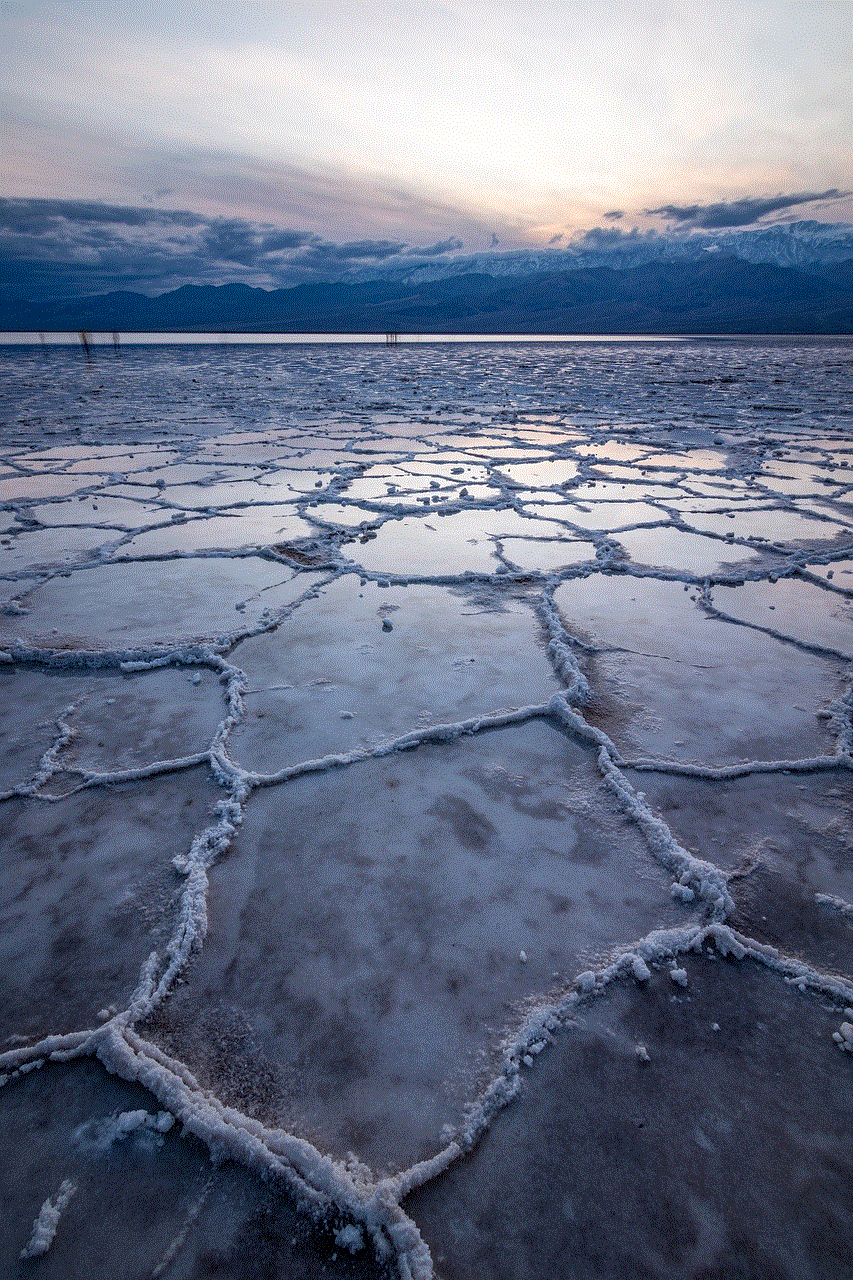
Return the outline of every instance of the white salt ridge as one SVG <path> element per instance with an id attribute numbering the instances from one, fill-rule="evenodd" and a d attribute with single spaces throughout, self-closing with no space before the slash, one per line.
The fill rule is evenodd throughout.
<path id="1" fill-rule="evenodd" d="M 61 717 L 56 721 L 57 736 L 51 747 L 45 752 L 40 761 L 37 773 L 27 782 L 20 783 L 4 793 L 0 793 L 0 801 L 16 796 L 37 796 L 46 782 L 63 768 L 59 758 L 61 753 L 75 738 L 75 733 L 65 719 Z M 72 715 L 79 703 L 72 703 L 63 713 L 64 718 Z"/>
<path id="2" fill-rule="evenodd" d="M 621 761 L 623 767 L 642 772 L 668 773 L 686 777 L 710 780 L 726 780 L 763 773 L 815 773 L 838 769 L 850 769 L 853 765 L 849 751 L 840 751 L 835 754 L 791 760 L 752 761 L 720 766 L 653 758 L 635 758 Z"/>
<path id="3" fill-rule="evenodd" d="M 565 686 L 565 696 L 573 705 L 584 705 L 589 702 L 591 695 L 588 683 L 581 671 L 575 655 L 573 643 L 563 624 L 553 598 L 553 590 L 546 590 L 542 595 L 538 610 L 539 614 L 548 636 L 548 652 L 556 673 Z"/>
<path id="4" fill-rule="evenodd" d="M 850 1021 L 844 1021 L 837 1032 L 833 1033 L 833 1041 L 844 1051 L 853 1053 L 853 1007 L 846 1007 L 844 1010 L 845 1017 Z"/>
<path id="5" fill-rule="evenodd" d="M 158 1143 L 162 1143 L 162 1136 L 171 1130 L 175 1122 L 174 1117 L 168 1112 L 150 1113 L 143 1109 L 115 1113 L 101 1119 L 93 1119 L 78 1127 L 72 1135 L 72 1143 L 82 1149 L 102 1154 L 111 1149 L 114 1145 L 131 1137 L 149 1138 Z"/>
<path id="6" fill-rule="evenodd" d="M 41 1256 L 49 1250 L 58 1228 L 61 1216 L 77 1189 L 75 1182 L 66 1179 L 61 1184 L 54 1200 L 47 1199 L 43 1204 L 35 1221 L 30 1239 L 20 1255 L 21 1259 L 26 1260 Z"/>
<path id="7" fill-rule="evenodd" d="M 335 1232 L 335 1241 L 338 1246 L 345 1249 L 353 1255 L 364 1249 L 364 1238 L 362 1230 L 352 1224 L 347 1224 Z"/>
<path id="8" fill-rule="evenodd" d="M 846 919 L 853 921 L 853 904 L 849 903 L 837 895 L 824 894 L 819 893 L 814 896 L 818 902 L 832 907 L 839 911 Z"/>

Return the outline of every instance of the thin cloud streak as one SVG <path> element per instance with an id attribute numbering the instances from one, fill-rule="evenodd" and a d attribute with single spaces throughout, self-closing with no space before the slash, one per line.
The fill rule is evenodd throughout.
<path id="1" fill-rule="evenodd" d="M 362 168 L 320 162 L 300 163 L 219 148 L 161 146 L 119 128 L 94 131 L 75 121 L 63 121 L 49 128 L 26 111 L 9 109 L 5 116 L 7 173 L 6 192 L 30 199 L 55 200 L 58 185 L 82 202 L 131 207 L 156 207 L 168 192 L 171 204 L 209 218 L 233 217 L 251 222 L 296 226 L 335 242 L 362 238 L 433 242 L 459 235 L 467 244 L 486 244 L 491 227 L 502 222 L 496 211 L 479 212 L 471 205 L 448 198 L 444 193 Z M 54 178 L 63 165 L 66 171 L 61 184 Z"/>

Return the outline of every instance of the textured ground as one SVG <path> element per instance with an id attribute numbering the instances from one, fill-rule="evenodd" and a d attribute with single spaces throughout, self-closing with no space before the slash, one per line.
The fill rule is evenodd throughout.
<path id="1" fill-rule="evenodd" d="M 853 1277 L 853 844 L 852 840 L 853 480 L 849 342 L 695 342 L 543 345 L 125 347 L 0 349 L 0 665 L 5 725 L 0 747 L 3 871 L 0 881 L 0 1270 L 13 1277 L 345 1276 L 499 1280 Z"/>

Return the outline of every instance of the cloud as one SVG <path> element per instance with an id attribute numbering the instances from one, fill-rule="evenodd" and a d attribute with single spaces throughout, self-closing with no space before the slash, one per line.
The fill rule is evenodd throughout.
<path id="1" fill-rule="evenodd" d="M 164 291 L 184 283 L 217 284 L 235 280 L 264 287 L 282 287 L 306 281 L 354 278 L 367 272 L 375 275 L 398 259 L 431 261 L 462 250 L 463 242 L 456 236 L 421 247 L 400 239 L 358 239 L 340 243 L 302 229 L 284 228 L 246 219 L 217 217 L 181 210 L 164 210 L 93 202 L 17 198 L 0 200 L 0 287 L 7 296 L 63 296 L 104 292 L 121 288 L 150 293 Z"/>
<path id="2" fill-rule="evenodd" d="M 459 251 L 464 247 L 462 240 L 455 236 L 451 236 L 447 239 L 426 247 L 406 249 L 407 256 L 423 258 L 435 257 Z"/>
<path id="3" fill-rule="evenodd" d="M 842 191 L 835 188 L 820 192 L 803 192 L 764 198 L 749 198 L 706 205 L 694 204 L 668 204 L 655 208 L 642 210 L 646 216 L 660 216 L 680 224 L 708 230 L 748 226 L 767 214 L 822 200 L 842 198 L 850 195 L 851 191 Z"/>
<path id="4" fill-rule="evenodd" d="M 400 254 L 406 249 L 405 242 L 366 239 L 342 244 L 312 240 L 308 257 L 317 261 L 338 263 L 356 260 L 373 260 L 382 261 Z"/>
<path id="5" fill-rule="evenodd" d="M 658 244 L 673 237 L 667 237 L 658 230 L 639 231 L 636 227 L 627 231 L 614 227 L 595 227 L 581 234 L 575 241 L 575 245 L 585 249 L 600 250 L 606 250 L 629 243 L 635 243 L 641 240 Z"/>
<path id="6" fill-rule="evenodd" d="M 28 102 L 9 102 L 4 113 L 6 174 L 5 193 L 60 206 L 68 202 L 55 198 L 63 191 L 84 209 L 84 202 L 101 205 L 107 211 L 126 206 L 134 210 L 123 217 L 139 219 L 162 212 L 164 203 L 177 210 L 191 210 L 206 219 L 236 218 L 280 228 L 299 228 L 336 243 L 379 237 L 425 246 L 457 235 L 467 241 L 488 238 L 482 212 L 467 200 L 453 200 L 433 185 L 411 181 L 358 164 L 335 163 L 318 158 L 301 163 L 277 153 L 273 156 L 201 142 L 186 144 L 140 137 L 131 125 L 119 121 L 100 129 L 79 120 L 45 122 Z M 502 234 L 502 222 L 492 209 L 488 224 Z"/>
<path id="7" fill-rule="evenodd" d="M 624 210 L 614 209 L 604 213 L 604 218 L 608 220 L 618 220 L 624 218 Z"/>
<path id="8" fill-rule="evenodd" d="M 558 233 L 553 236 L 547 242 L 549 246 L 554 246 L 558 244 L 564 237 L 563 233 Z"/>
<path id="9" fill-rule="evenodd" d="M 290 251 L 301 247 L 315 239 L 310 233 L 303 231 L 285 230 L 273 231 L 265 237 L 263 244 L 266 254 L 273 255 L 281 253 L 285 254 Z"/>
<path id="10" fill-rule="evenodd" d="M 5 198 L 0 201 L 0 230 L 19 234 L 48 235 L 58 222 L 77 224 L 106 224 L 137 227 L 152 224 L 169 224 L 186 227 L 203 225 L 207 220 L 203 215 L 179 210 L 166 211 L 147 207 L 128 207 L 93 201 L 53 199 Z"/>

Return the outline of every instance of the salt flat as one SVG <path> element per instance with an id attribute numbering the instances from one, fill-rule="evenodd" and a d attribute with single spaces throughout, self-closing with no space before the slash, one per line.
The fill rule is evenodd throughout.
<path id="1" fill-rule="evenodd" d="M 0 349 L 0 674 L 5 698 L 0 763 L 4 871 L 0 881 L 0 1268 L 4 1275 L 58 1277 L 128 1277 L 395 1276 L 418 1280 L 853 1277 L 853 845 L 851 841 L 853 468 L 849 341 L 753 340 L 547 344 L 146 346 Z"/>

